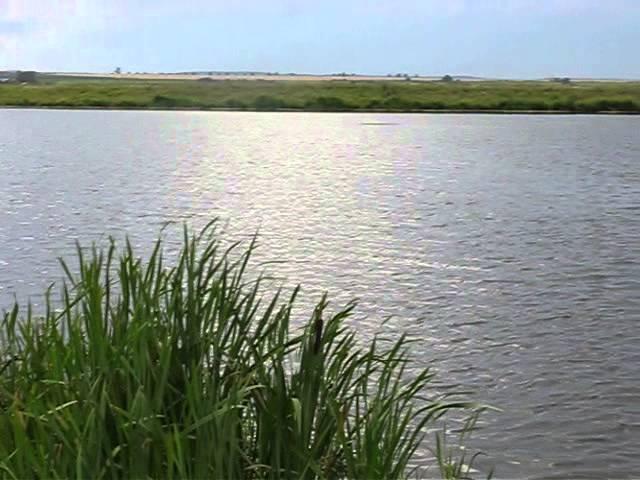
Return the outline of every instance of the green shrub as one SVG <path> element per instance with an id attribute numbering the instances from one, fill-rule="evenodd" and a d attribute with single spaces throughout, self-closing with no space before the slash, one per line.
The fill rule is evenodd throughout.
<path id="1" fill-rule="evenodd" d="M 254 101 L 253 105 L 255 109 L 264 110 L 285 108 L 285 102 L 281 99 L 266 95 L 259 95 Z"/>
<path id="2" fill-rule="evenodd" d="M 305 107 L 309 109 L 322 110 L 342 110 L 353 109 L 354 107 L 346 102 L 341 98 L 333 96 L 320 96 L 306 102 Z"/>
<path id="3" fill-rule="evenodd" d="M 432 110 L 437 110 L 446 109 L 446 105 L 442 102 L 436 101 L 432 101 L 428 102 L 421 102 L 420 105 L 419 109 Z"/>
<path id="4" fill-rule="evenodd" d="M 247 104 L 243 102 L 236 99 L 229 99 L 225 101 L 224 105 L 229 108 L 236 108 L 243 109 L 247 108 Z"/>
<path id="5" fill-rule="evenodd" d="M 604 110 L 617 111 L 631 111 L 638 110 L 640 103 L 636 103 L 633 99 L 629 98 L 615 98 L 603 101 L 601 105 L 605 107 Z"/>
<path id="6" fill-rule="evenodd" d="M 95 98 L 83 98 L 80 103 L 84 106 L 104 107 L 108 107 L 109 106 L 109 102 L 105 99 Z"/>
<path id="7" fill-rule="evenodd" d="M 147 106 L 142 102 L 130 99 L 121 99 L 114 102 L 113 106 L 120 108 L 139 108 Z"/>
<path id="8" fill-rule="evenodd" d="M 614 111 L 638 111 L 640 107 L 640 101 L 636 101 L 632 98 L 617 97 L 619 98 L 593 98 L 576 102 L 575 106 L 578 111 L 595 113 L 599 112 Z"/>
<path id="9" fill-rule="evenodd" d="M 193 102 L 189 99 L 185 98 L 175 97 L 160 95 L 155 95 L 152 101 L 152 106 L 156 107 L 165 108 L 188 107 L 192 106 Z"/>
<path id="10" fill-rule="evenodd" d="M 129 243 L 119 254 L 113 242 L 106 250 L 93 249 L 89 255 L 78 248 L 78 275 L 63 263 L 67 278 L 58 308 L 48 299 L 42 317 L 17 305 L 4 315 L 0 329 L 0 470 L 5 478 L 270 478 L 404 478 L 428 427 L 451 408 L 466 409 L 472 404 L 424 399 L 433 375 L 429 369 L 415 369 L 404 337 L 389 341 L 378 335 L 364 347 L 345 323 L 353 311 L 353 304 L 330 316 L 325 297 L 319 302 L 304 325 L 293 323 L 292 311 L 299 289 L 286 298 L 282 290 L 266 299 L 261 277 L 248 279 L 246 273 L 254 243 L 244 252 L 224 248 L 216 239 L 215 222 L 196 235 L 184 234 L 184 244 L 177 260 L 168 267 L 159 241 L 147 261 L 140 260 Z M 441 458 L 441 470 L 449 476 L 456 462 Z"/>
<path id="11" fill-rule="evenodd" d="M 422 106 L 417 102 L 400 97 L 396 96 L 392 96 L 385 99 L 383 103 L 386 108 L 393 110 L 407 110 L 418 109 Z"/>

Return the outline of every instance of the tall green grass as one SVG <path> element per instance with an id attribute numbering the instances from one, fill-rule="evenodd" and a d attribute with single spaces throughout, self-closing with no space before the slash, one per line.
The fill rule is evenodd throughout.
<path id="1" fill-rule="evenodd" d="M 246 275 L 254 245 L 222 248 L 214 222 L 195 235 L 185 230 L 182 248 L 176 261 L 167 265 L 160 240 L 146 261 L 139 258 L 128 243 L 120 252 L 112 241 L 107 249 L 78 250 L 78 267 L 63 265 L 67 280 L 61 288 L 61 302 L 51 301 L 52 291 L 47 292 L 46 311 L 38 315 L 29 308 L 22 310 L 17 305 L 5 312 L 0 329 L 0 476 L 4 478 L 81 478 L 104 479 L 137 478 L 362 479 L 407 478 L 418 449 L 426 447 L 425 431 L 450 409 L 472 409 L 472 404 L 428 397 L 432 371 L 414 368 L 407 339 L 386 340 L 378 335 L 366 346 L 361 346 L 345 322 L 353 311 L 353 304 L 331 315 L 324 297 L 301 326 L 292 320 L 298 289 L 286 297 L 282 290 L 265 297 L 262 277 Z M 428 474 L 459 478 L 469 473 L 457 460 L 440 455 Z"/>

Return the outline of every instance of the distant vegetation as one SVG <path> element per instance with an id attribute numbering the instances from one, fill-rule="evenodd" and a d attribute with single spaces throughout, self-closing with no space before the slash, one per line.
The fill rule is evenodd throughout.
<path id="1" fill-rule="evenodd" d="M 37 82 L 39 78 L 39 74 L 34 71 L 0 71 L 0 78 L 3 83 L 15 84 L 16 83 L 33 83 Z"/>
<path id="2" fill-rule="evenodd" d="M 567 77 L 560 77 L 562 78 L 554 77 L 556 78 L 552 78 L 551 81 L 562 84 L 567 85 L 571 83 L 571 79 Z"/>
<path id="3" fill-rule="evenodd" d="M 469 111 L 563 111 L 579 113 L 612 112 L 640 112 L 640 82 L 576 82 L 566 78 L 554 79 L 550 81 L 454 81 L 453 77 L 446 75 L 438 82 L 410 81 L 362 81 L 354 80 L 314 81 L 260 80 L 219 80 L 212 78 L 201 82 L 185 80 L 84 79 L 44 77 L 35 85 L 0 84 L 0 105 L 19 106 L 216 109 L 345 111 L 413 111 L 436 110 Z"/>
<path id="4" fill-rule="evenodd" d="M 303 319 L 293 313 L 298 290 L 263 298 L 263 280 L 246 272 L 253 245 L 237 253 L 219 243 L 213 224 L 197 235 L 184 234 L 184 245 L 176 261 L 166 266 L 160 242 L 145 262 L 128 245 L 118 253 L 113 246 L 87 253 L 79 249 L 78 267 L 63 266 L 68 277 L 58 302 L 48 302 L 40 318 L 30 309 L 13 308 L 0 323 L 0 469 L 2 478 L 181 479 L 409 479 L 418 447 L 424 447 L 440 417 L 454 409 L 471 419 L 461 430 L 469 432 L 480 408 L 436 393 L 432 385 L 433 373 L 415 364 L 408 339 L 376 336 L 362 344 L 348 325 L 353 305 L 331 314 L 324 298 Z M 448 479 L 467 478 L 474 459 L 460 450 L 446 448 L 436 436 L 429 478 L 439 474 Z"/>
<path id="5" fill-rule="evenodd" d="M 16 75 L 16 80 L 17 82 L 26 83 L 35 83 L 37 80 L 37 72 L 33 71 L 19 71 Z"/>

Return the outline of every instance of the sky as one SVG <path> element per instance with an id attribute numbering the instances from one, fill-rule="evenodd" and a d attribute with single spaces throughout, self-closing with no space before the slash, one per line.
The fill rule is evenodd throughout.
<path id="1" fill-rule="evenodd" d="M 640 45 L 640 0 L 0 0 L 0 70 L 11 69 L 78 72 L 111 72 L 117 67 L 133 72 L 168 72 L 201 70 L 318 73 L 350 72 L 365 74 L 407 73 L 411 75 L 468 75 L 504 78 L 538 78 L 554 76 L 612 78 L 640 78 L 637 50 Z"/>

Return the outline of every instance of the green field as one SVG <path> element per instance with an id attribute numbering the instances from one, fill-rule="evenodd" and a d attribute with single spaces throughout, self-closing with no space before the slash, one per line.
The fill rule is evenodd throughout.
<path id="1" fill-rule="evenodd" d="M 79 79 L 49 77 L 39 83 L 27 85 L 9 84 L 0 85 L 0 105 L 28 107 L 91 107 L 114 108 L 282 110 L 335 111 L 508 111 L 549 111 L 583 113 L 614 112 L 640 113 L 640 82 L 574 82 L 567 84 L 544 81 L 476 81 L 470 82 L 364 81 L 350 80 L 314 81 L 260 80 L 214 80 L 210 81 L 178 80 Z"/>

